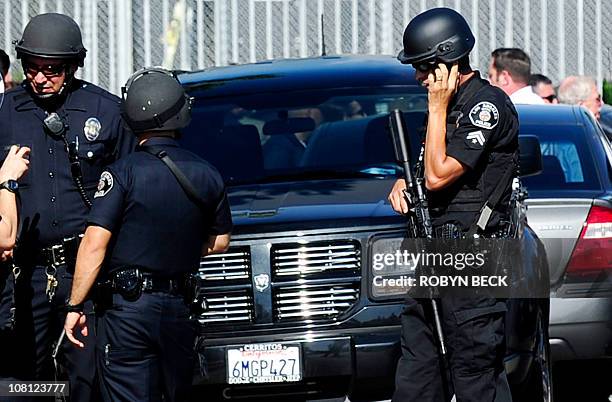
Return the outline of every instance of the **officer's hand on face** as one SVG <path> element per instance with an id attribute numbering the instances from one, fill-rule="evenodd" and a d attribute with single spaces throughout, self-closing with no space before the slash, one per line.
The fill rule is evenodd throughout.
<path id="1" fill-rule="evenodd" d="M 74 312 L 69 312 L 67 314 L 64 326 L 65 331 L 68 338 L 72 343 L 81 348 L 84 348 L 84 343 L 75 338 L 74 331 L 80 327 L 81 333 L 84 336 L 88 336 L 88 329 L 86 325 L 86 315 L 82 313 Z"/>
<path id="2" fill-rule="evenodd" d="M 409 211 L 409 206 L 404 193 L 406 189 L 406 183 L 404 179 L 398 179 L 395 183 L 390 193 L 389 194 L 388 199 L 391 204 L 393 209 L 398 213 L 403 214 L 407 214 Z"/>
<path id="3" fill-rule="evenodd" d="M 450 72 L 445 64 L 439 63 L 437 68 L 431 73 L 429 73 L 427 81 L 428 95 L 428 102 L 429 112 L 446 112 L 450 100 L 457 90 L 459 80 L 458 71 L 458 64 L 454 63 L 451 68 Z"/>
<path id="4" fill-rule="evenodd" d="M 7 180 L 18 180 L 28 169 L 29 161 L 28 157 L 30 152 L 30 148 L 12 145 L 0 169 L 0 181 L 3 182 Z"/>

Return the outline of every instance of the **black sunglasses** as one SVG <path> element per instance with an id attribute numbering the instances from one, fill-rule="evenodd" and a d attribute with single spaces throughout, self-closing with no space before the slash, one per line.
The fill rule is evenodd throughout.
<path id="1" fill-rule="evenodd" d="M 546 100 L 551 103 L 556 99 L 557 99 L 557 96 L 555 94 L 551 94 L 551 95 L 543 97 L 540 97 L 545 100 Z"/>
<path id="2" fill-rule="evenodd" d="M 424 61 L 412 64 L 412 67 L 416 70 L 420 72 L 425 73 L 429 72 L 435 69 L 436 65 L 436 61 L 434 60 L 430 60 L 432 61 Z"/>
<path id="3" fill-rule="evenodd" d="M 32 76 L 36 76 L 40 72 L 46 77 L 55 77 L 60 76 L 64 72 L 66 68 L 66 64 L 57 64 L 41 65 L 41 66 L 33 64 L 24 64 L 25 73 Z"/>

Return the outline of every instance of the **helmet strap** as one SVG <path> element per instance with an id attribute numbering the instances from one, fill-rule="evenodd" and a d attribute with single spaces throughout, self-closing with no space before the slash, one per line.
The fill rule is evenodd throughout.
<path id="1" fill-rule="evenodd" d="M 65 89 L 71 85 L 74 79 L 76 68 L 73 68 L 73 65 L 69 64 L 67 64 L 65 68 L 65 77 L 63 85 L 61 87 L 57 93 L 58 95 L 62 95 Z"/>

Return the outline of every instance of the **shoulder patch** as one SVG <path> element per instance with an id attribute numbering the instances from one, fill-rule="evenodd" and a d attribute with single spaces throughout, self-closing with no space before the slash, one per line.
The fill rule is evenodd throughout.
<path id="1" fill-rule="evenodd" d="M 113 187 L 113 178 L 110 172 L 104 171 L 101 175 L 97 188 L 97 190 L 94 195 L 94 198 L 104 197 Z"/>
<path id="2" fill-rule="evenodd" d="M 471 122 L 474 126 L 486 129 L 492 129 L 498 124 L 499 120 L 499 113 L 497 107 L 493 103 L 486 101 L 477 103 L 470 111 L 469 114 L 469 118 Z"/>

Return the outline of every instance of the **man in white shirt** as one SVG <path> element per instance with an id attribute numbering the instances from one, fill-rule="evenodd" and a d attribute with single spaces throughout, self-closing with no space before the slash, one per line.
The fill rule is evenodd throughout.
<path id="1" fill-rule="evenodd" d="M 508 95 L 514 104 L 545 104 L 544 100 L 539 96 L 533 92 L 532 88 L 528 84 L 530 76 L 530 69 L 531 65 L 529 56 L 522 50 L 518 48 L 498 48 L 491 53 L 491 60 L 488 72 L 488 77 L 491 84 L 500 88 Z"/>

